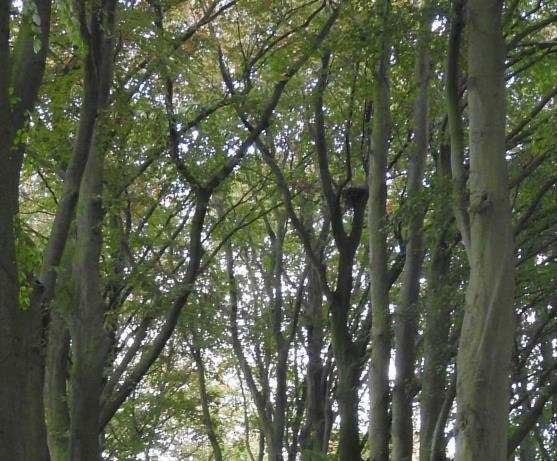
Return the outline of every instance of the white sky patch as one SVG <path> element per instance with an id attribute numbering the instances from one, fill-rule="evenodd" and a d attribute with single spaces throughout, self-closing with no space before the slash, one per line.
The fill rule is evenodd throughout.
<path id="1" fill-rule="evenodd" d="M 456 442 L 454 437 L 451 437 L 448 442 L 447 445 L 447 454 L 448 454 L 450 458 L 454 458 L 454 457 L 456 450 Z"/>
<path id="2" fill-rule="evenodd" d="M 391 359 L 390 357 L 388 373 L 389 380 L 394 381 L 396 377 L 396 372 L 395 359 L 394 354 L 391 354 Z"/>
<path id="3" fill-rule="evenodd" d="M 439 30 L 444 26 L 444 22 L 443 21 L 439 19 L 436 19 L 432 21 L 431 29 L 434 33 L 435 32 Z"/>

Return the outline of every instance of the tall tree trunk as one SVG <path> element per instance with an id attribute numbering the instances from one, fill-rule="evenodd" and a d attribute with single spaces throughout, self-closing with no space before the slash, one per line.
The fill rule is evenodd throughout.
<path id="1" fill-rule="evenodd" d="M 44 399 L 48 446 L 52 461 L 69 461 L 69 441 L 70 425 L 68 384 L 70 363 L 70 334 L 68 326 L 68 315 L 76 302 L 72 269 L 73 256 L 75 249 L 75 238 L 68 240 L 60 265 L 60 276 L 48 282 L 56 285 L 56 296 L 52 295 L 56 300 L 49 313 L 48 344 L 45 363 Z M 43 261 L 43 275 L 50 271 L 45 269 L 45 265 Z M 52 296 L 43 294 L 45 302 Z M 44 279 L 48 281 L 48 274 Z M 64 243 L 67 237 L 63 237 Z"/>
<path id="2" fill-rule="evenodd" d="M 500 461 L 507 460 L 507 437 L 509 394 L 509 377 L 513 332 L 514 251 L 505 154 L 505 47 L 502 34 L 501 19 L 502 2 L 498 0 L 469 0 L 467 13 L 468 35 L 468 94 L 470 125 L 470 220 L 471 225 L 469 258 L 470 266 L 470 279 L 466 297 L 466 303 L 457 361 L 457 399 L 458 403 L 456 461 L 471 461 L 481 459 Z"/>
<path id="3" fill-rule="evenodd" d="M 102 234 L 103 214 L 101 197 L 103 176 L 103 142 L 96 137 L 96 145 L 92 148 L 81 185 L 77 213 L 77 234 L 76 255 L 74 261 L 74 273 L 78 297 L 78 305 L 71 318 L 72 354 L 71 409 L 70 456 L 73 461 L 100 461 L 99 430 L 100 408 L 100 397 L 103 386 L 103 372 L 109 349 L 109 339 L 104 327 L 105 315 L 105 307 L 101 292 L 100 281 L 100 255 L 102 243 Z"/>
<path id="4" fill-rule="evenodd" d="M 315 268 L 311 268 L 309 273 L 308 294 L 308 301 L 306 315 L 308 370 L 306 377 L 307 396 L 306 401 L 307 408 L 306 415 L 305 439 L 302 448 L 308 452 L 301 457 L 306 461 L 314 461 L 326 453 L 325 435 L 326 431 L 325 422 L 326 403 L 328 402 L 328 396 L 326 392 L 326 376 L 321 355 L 324 347 L 323 328 L 323 314 L 322 293 L 319 276 L 316 272 Z"/>
<path id="5" fill-rule="evenodd" d="M 100 398 L 104 382 L 103 373 L 110 347 L 110 341 L 104 326 L 106 306 L 102 297 L 100 278 L 100 259 L 104 213 L 102 205 L 104 158 L 105 154 L 108 117 L 106 111 L 112 78 L 113 45 L 116 1 L 109 0 L 101 5 L 95 5 L 89 13 L 88 21 L 81 26 L 88 31 L 85 37 L 88 48 L 85 65 L 86 93 L 91 90 L 94 100 L 91 109 L 96 117 L 93 135 L 90 140 L 89 153 L 79 191 L 76 223 L 77 227 L 76 244 L 73 267 L 77 305 L 71 314 L 69 325 L 72 339 L 72 357 L 69 452 L 71 461 L 99 461 L 101 448 L 99 441 L 101 405 Z"/>
<path id="6" fill-rule="evenodd" d="M 69 457 L 69 438 L 70 420 L 68 402 L 67 382 L 69 374 L 69 358 L 70 336 L 66 323 L 59 313 L 52 312 L 49 328 L 49 341 L 46 358 L 44 396 L 45 411 L 47 426 L 47 435 L 49 451 L 52 461 L 67 461 Z"/>
<path id="7" fill-rule="evenodd" d="M 441 224 L 442 228 L 439 236 L 435 239 L 431 257 L 431 267 L 428 279 L 429 283 L 425 318 L 424 339 L 424 366 L 421 378 L 420 419 L 420 461 L 445 461 L 444 453 L 433 452 L 435 429 L 440 416 L 447 389 L 447 371 L 450 355 L 449 335 L 451 324 L 451 306 L 447 300 L 451 298 L 447 288 L 448 284 L 447 275 L 450 269 L 451 254 L 447 244 L 447 224 Z M 445 216 L 452 211 L 446 207 L 441 207 L 441 211 Z"/>
<path id="8" fill-rule="evenodd" d="M 349 314 L 351 309 L 351 298 L 353 287 L 353 277 L 352 273 L 357 249 L 361 239 L 365 209 L 368 191 L 364 187 L 348 205 L 354 211 L 349 233 L 345 228 L 343 211 L 340 202 L 340 195 L 343 191 L 336 188 L 329 167 L 329 158 L 323 104 L 323 96 L 327 83 L 330 61 L 330 51 L 326 50 L 322 56 L 322 65 L 314 93 L 315 127 L 314 136 L 319 168 L 319 176 L 330 219 L 332 233 L 339 255 L 336 273 L 336 287 L 334 291 L 327 290 L 330 309 L 331 341 L 338 374 L 336 396 L 338 404 L 340 420 L 338 454 L 340 461 L 356 461 L 361 459 L 361 451 L 358 418 L 358 383 L 364 359 L 365 350 L 354 339 L 350 330 Z M 321 283 L 327 283 L 325 279 Z"/>
<path id="9" fill-rule="evenodd" d="M 387 188 L 386 184 L 387 162 L 391 124 L 388 67 L 390 52 L 390 42 L 387 23 L 389 19 L 390 0 L 382 0 L 379 4 L 380 21 L 384 29 L 382 35 L 379 61 L 375 70 L 373 105 L 372 149 L 369 156 L 369 182 L 368 227 L 370 259 L 370 294 L 372 314 L 371 341 L 371 354 L 369 370 L 370 412 L 370 431 L 369 435 L 370 461 L 387 461 L 389 457 L 389 385 L 388 370 L 390 358 L 391 331 L 389 309 L 389 284 L 386 234 L 387 212 L 386 208 Z"/>
<path id="10" fill-rule="evenodd" d="M 392 415 L 392 458 L 396 461 L 411 461 L 413 452 L 413 415 L 412 404 L 415 393 L 414 372 L 415 367 L 418 309 L 420 289 L 420 280 L 423 258 L 423 224 L 425 212 L 425 203 L 421 193 L 425 162 L 428 148 L 428 96 L 430 76 L 429 43 L 433 11 L 431 1 L 426 1 L 422 8 L 419 34 L 417 43 L 416 72 L 417 90 L 414 103 L 414 124 L 415 144 L 413 154 L 408 165 L 408 202 L 410 206 L 406 244 L 406 254 L 400 298 L 400 302 L 396 310 L 395 335 L 395 358 L 396 376 L 393 392 Z"/>
<path id="11" fill-rule="evenodd" d="M 77 135 L 70 163 L 65 174 L 62 196 L 58 205 L 43 258 L 40 279 L 42 290 L 34 292 L 31 303 L 32 308 L 42 305 L 48 306 L 49 329 L 47 346 L 46 377 L 44 392 L 49 449 L 53 461 L 64 460 L 69 456 L 69 433 L 68 396 L 66 392 L 65 371 L 68 359 L 64 341 L 69 344 L 66 315 L 74 298 L 67 306 L 62 306 L 58 303 L 51 307 L 50 303 L 55 297 L 58 274 L 57 267 L 61 264 L 67 265 L 67 274 L 71 273 L 71 261 L 66 263 L 65 258 L 71 258 L 73 253 L 66 249 L 70 228 L 74 220 L 80 187 L 93 142 L 100 102 L 99 91 L 100 82 L 96 80 L 91 62 L 85 62 L 84 88 Z M 64 280 L 64 290 L 74 293 L 73 280 Z M 104 80 L 110 80 L 110 76 L 105 75 Z M 93 59 L 89 55 L 87 59 Z M 67 432 L 63 426 L 67 426 Z"/>
<path id="12" fill-rule="evenodd" d="M 338 379 L 336 393 L 336 397 L 338 404 L 340 418 L 338 459 L 342 461 L 357 461 L 361 459 L 361 450 L 359 434 L 358 411 L 358 389 L 359 375 L 361 371 L 357 354 L 352 351 L 353 346 L 342 352 L 340 350 L 340 345 L 347 342 L 345 337 L 344 340 L 338 339 L 342 332 L 336 332 L 337 338 L 332 340 L 337 343 L 337 351 L 335 355 L 338 375 Z M 333 329 L 332 336 L 335 336 L 334 327 Z"/>
<path id="13" fill-rule="evenodd" d="M 49 37 L 51 1 L 47 0 L 35 2 L 40 28 L 40 48 L 35 50 L 32 28 L 34 19 L 32 12 L 24 11 L 20 17 L 11 18 L 11 0 L 0 0 L 0 115 L 0 377 L 0 456 L 11 461 L 39 461 L 48 460 L 42 393 L 44 370 L 43 314 L 41 306 L 20 306 L 20 289 L 16 250 L 19 227 L 19 186 L 25 146 L 16 142 L 16 134 L 24 128 L 29 112 L 33 111 L 43 76 Z M 10 22 L 18 23 L 19 34 L 12 42 L 10 35 Z"/>
<path id="14" fill-rule="evenodd" d="M 464 247 L 469 253 L 470 245 L 470 218 L 467 210 L 468 204 L 466 192 L 466 174 L 464 164 L 464 132 L 460 104 L 460 79 L 459 64 L 460 48 L 464 23 L 464 6 L 465 0 L 454 0 L 451 11 L 445 82 L 446 86 L 447 113 L 450 136 L 452 191 L 452 205 L 454 214 Z"/>
<path id="15" fill-rule="evenodd" d="M 330 306 L 331 318 L 331 339 L 337 370 L 337 386 L 335 395 L 337 400 L 340 418 L 339 439 L 339 461 L 357 461 L 361 459 L 361 452 L 358 416 L 358 406 L 359 402 L 358 385 L 364 359 L 363 353 L 350 335 L 348 313 L 350 309 L 350 300 L 353 283 L 352 276 L 353 257 L 341 252 L 339 260 L 337 284 L 337 288 L 333 294 L 333 301 Z"/>
<path id="16" fill-rule="evenodd" d="M 20 294 L 19 275 L 16 259 L 16 232 L 18 211 L 19 161 L 15 160 L 23 155 L 20 149 L 12 149 L 11 138 L 0 140 L 0 171 L 4 177 L 0 180 L 0 349 L 0 453 L 7 459 L 18 461 L 48 460 L 42 393 L 44 366 L 44 355 L 42 313 L 41 309 L 24 309 L 20 304 Z"/>

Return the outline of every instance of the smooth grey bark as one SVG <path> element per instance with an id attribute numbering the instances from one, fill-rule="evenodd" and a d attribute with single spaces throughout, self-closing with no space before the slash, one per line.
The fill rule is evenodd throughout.
<path id="1" fill-rule="evenodd" d="M 424 318 L 423 349 L 424 365 L 421 377 L 420 412 L 420 461 L 445 461 L 444 446 L 435 442 L 436 428 L 442 415 L 442 410 L 447 391 L 447 371 L 451 355 L 449 336 L 451 325 L 451 293 L 449 277 L 452 253 L 448 243 L 449 239 L 448 233 L 452 223 L 447 217 L 452 213 L 448 203 L 438 204 L 434 222 L 439 226 L 439 230 L 433 241 L 430 268 L 428 276 L 428 290 Z M 440 422 L 444 429 L 446 417 Z M 440 175 L 448 178 L 448 173 Z"/>
<path id="2" fill-rule="evenodd" d="M 68 435 L 60 426 L 70 422 L 66 420 L 63 400 L 67 399 L 67 395 L 59 395 L 63 390 L 61 379 L 62 364 L 67 362 L 67 353 L 60 342 L 65 335 L 61 336 L 61 323 L 65 322 L 62 316 L 60 303 L 51 304 L 56 292 L 58 273 L 57 269 L 61 262 L 66 247 L 71 225 L 74 220 L 80 186 L 91 147 L 98 109 L 98 97 L 95 85 L 87 84 L 88 76 L 86 79 L 77 136 L 70 163 L 65 175 L 62 196 L 58 205 L 43 258 L 40 277 L 39 276 L 41 290 L 35 289 L 30 303 L 33 308 L 45 307 L 48 321 L 48 330 L 46 372 L 47 380 L 44 388 L 45 408 L 47 415 L 47 425 L 52 422 L 52 426 L 47 427 L 50 454 L 53 461 L 69 459 Z M 51 349 L 50 340 L 54 341 Z"/>
<path id="3" fill-rule="evenodd" d="M 91 5 L 91 11 L 85 4 L 79 12 L 83 37 L 87 47 L 85 62 L 85 92 L 92 91 L 93 102 L 90 114 L 83 114 L 95 119 L 89 146 L 89 152 L 79 190 L 76 221 L 76 244 L 73 262 L 73 275 L 76 304 L 69 317 L 69 326 L 72 339 L 72 350 L 69 451 L 71 461 L 100 461 L 99 417 L 101 405 L 100 398 L 103 386 L 103 374 L 110 347 L 110 340 L 104 325 L 106 308 L 101 291 L 100 256 L 102 251 L 104 210 L 102 202 L 105 152 L 107 147 L 108 120 L 107 107 L 112 78 L 112 72 L 116 0 L 110 0 L 98 5 Z"/>
<path id="4" fill-rule="evenodd" d="M 58 277 L 50 282 L 56 285 L 55 302 L 53 306 L 49 306 L 48 339 L 45 363 L 44 400 L 48 447 L 52 461 L 69 461 L 69 441 L 70 425 L 68 384 L 69 380 L 70 358 L 70 335 L 67 321 L 69 313 L 77 301 L 75 295 L 72 267 L 75 239 L 71 237 L 66 245 L 63 257 L 60 262 L 61 266 Z M 46 294 L 42 302 L 47 302 Z"/>
<path id="5" fill-rule="evenodd" d="M 14 461 L 39 461 L 48 460 L 42 396 L 42 386 L 44 374 L 43 314 L 41 306 L 29 306 L 24 310 L 20 304 L 19 273 L 16 258 L 16 242 L 19 232 L 19 193 L 20 175 L 26 147 L 17 140 L 18 132 L 24 128 L 28 113 L 33 111 L 43 76 L 49 40 L 51 1 L 47 0 L 34 2 L 28 12 L 19 17 L 20 22 L 18 36 L 10 43 L 11 1 L 1 0 L 0 5 L 0 110 L 0 352 L 0 452 L 1 456 Z M 33 28 L 38 28 L 40 47 L 35 53 Z M 32 9 L 40 19 L 40 24 L 33 24 Z M 36 276 L 27 274 L 31 278 Z"/>
<path id="6" fill-rule="evenodd" d="M 369 433 L 370 461 L 387 461 L 389 457 L 389 437 L 390 433 L 389 414 L 389 384 L 388 371 L 391 347 L 391 323 L 389 309 L 389 284 L 387 246 L 387 211 L 386 207 L 387 191 L 386 180 L 388 151 L 391 128 L 389 78 L 390 36 L 389 38 L 390 0 L 382 0 L 378 5 L 378 13 L 383 29 L 381 36 L 378 61 L 374 71 L 372 144 L 369 156 L 369 169 L 368 232 L 370 259 L 370 297 L 372 313 L 371 342 L 371 354 L 369 366 L 370 421 Z"/>
<path id="7" fill-rule="evenodd" d="M 417 43 L 417 53 L 415 65 L 416 85 L 416 93 L 414 102 L 413 127 L 415 143 L 408 167 L 407 180 L 408 226 L 405 249 L 406 253 L 399 304 L 396 308 L 394 329 L 396 374 L 392 398 L 392 459 L 396 461 L 411 461 L 413 453 L 413 411 L 412 406 L 415 393 L 415 369 L 420 290 L 420 280 L 424 255 L 423 242 L 423 225 L 426 206 L 422 193 L 422 184 L 428 148 L 429 126 L 428 119 L 430 70 L 429 47 L 433 14 L 433 3 L 427 0 L 422 6 Z"/>
<path id="8" fill-rule="evenodd" d="M 466 187 L 467 176 L 464 165 L 464 133 L 460 102 L 460 83 L 459 60 L 464 22 L 464 0 L 455 0 L 452 4 L 445 80 L 446 90 L 447 112 L 450 137 L 452 186 L 452 205 L 454 214 L 464 247 L 469 253 L 470 245 L 470 219 L 467 208 L 468 202 Z"/>
<path id="9" fill-rule="evenodd" d="M 443 402 L 440 408 L 433 432 L 431 443 L 431 452 L 432 456 L 438 456 L 439 461 L 445 461 L 446 458 L 445 453 L 448 441 L 445 435 L 445 429 L 455 397 L 456 391 L 456 376 L 453 376 L 449 385 L 445 393 Z"/>
<path id="10" fill-rule="evenodd" d="M 69 375 L 69 359 L 70 337 L 66 323 L 59 313 L 52 311 L 49 326 L 49 333 L 45 372 L 44 397 L 45 414 L 47 427 L 47 438 L 51 461 L 67 461 L 69 457 L 69 439 L 70 419 L 68 401 L 67 382 Z"/>
<path id="11" fill-rule="evenodd" d="M 458 404 L 456 448 L 456 461 L 475 461 L 479 459 L 502 461 L 507 459 L 507 438 L 509 395 L 509 377 L 513 335 L 514 251 L 505 148 L 505 48 L 502 34 L 501 17 L 502 2 L 498 0 L 469 0 L 467 7 L 468 43 L 468 95 L 470 126 L 470 247 L 469 251 L 470 279 L 466 295 L 466 303 L 457 359 L 457 400 Z"/>
<path id="12" fill-rule="evenodd" d="M 72 364 L 70 414 L 70 460 L 100 461 L 99 426 L 100 400 L 103 384 L 103 372 L 110 348 L 110 340 L 104 325 L 106 307 L 102 296 L 100 282 L 100 257 L 102 242 L 102 234 L 103 214 L 101 196 L 102 192 L 104 148 L 102 140 L 97 138 L 89 157 L 82 182 L 77 210 L 77 233 L 76 254 L 74 260 L 74 273 L 78 303 L 76 309 L 71 313 L 70 327 L 72 339 Z"/>

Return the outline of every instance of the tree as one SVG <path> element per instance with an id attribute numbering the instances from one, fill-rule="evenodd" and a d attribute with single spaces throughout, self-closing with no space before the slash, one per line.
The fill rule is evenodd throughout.
<path id="1" fill-rule="evenodd" d="M 19 215 L 20 197 L 19 192 L 21 171 L 26 150 L 25 133 L 29 112 L 34 110 L 45 67 L 45 61 L 49 44 L 51 2 L 47 0 L 37 2 L 25 1 L 14 13 L 10 0 L 4 0 L 0 5 L 0 63 L 2 70 L 0 77 L 0 192 L 0 267 L 0 339 L 0 348 L 3 352 L 0 362 L 0 373 L 3 377 L 0 386 L 0 452 L 12 460 L 48 460 L 44 419 L 42 418 L 43 340 L 42 322 L 43 316 L 41 305 L 36 303 L 30 306 L 21 300 L 21 285 L 27 284 L 21 279 L 26 275 L 18 269 L 17 255 L 22 236 Z M 39 292 L 43 286 L 28 273 L 32 281 L 31 285 Z"/>
<path id="2" fill-rule="evenodd" d="M 470 122 L 470 243 L 469 251 L 470 277 L 466 298 L 466 304 L 457 360 L 457 377 L 458 429 L 456 459 L 462 461 L 486 457 L 495 460 L 507 459 L 506 437 L 509 399 L 507 394 L 512 348 L 513 325 L 514 259 L 511 213 L 508 195 L 508 184 L 505 154 L 505 112 L 504 45 L 502 34 L 502 5 L 499 1 L 483 2 L 471 0 L 467 6 L 468 42 L 468 94 Z"/>
<path id="3" fill-rule="evenodd" d="M 390 25 L 390 0 L 380 2 L 379 19 L 382 29 L 379 52 L 374 75 L 373 100 L 374 112 L 371 150 L 369 154 L 369 176 L 368 227 L 370 259 L 370 297 L 372 313 L 371 338 L 372 347 L 369 370 L 370 414 L 370 430 L 369 434 L 370 456 L 371 461 L 387 461 L 389 457 L 389 391 L 388 370 L 391 347 L 391 324 L 389 308 L 388 266 L 386 226 L 387 220 L 387 187 L 386 180 L 391 120 L 388 64 L 391 46 Z"/>
<path id="4" fill-rule="evenodd" d="M 550 1 L 349 1 L 155 0 L 147 2 L 43 2 L 3 3 L 0 87 L 0 244 L 1 380 L 0 385 L 0 449 L 15 460 L 150 459 L 313 460 L 348 459 L 445 461 L 466 456 L 535 461 L 555 459 L 555 339 L 556 335 L 555 204 L 555 15 Z"/>

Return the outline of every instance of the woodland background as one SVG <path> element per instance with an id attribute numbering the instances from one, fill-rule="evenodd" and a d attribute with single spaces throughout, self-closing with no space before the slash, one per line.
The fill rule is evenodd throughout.
<path id="1" fill-rule="evenodd" d="M 0 0 L 0 459 L 9 461 L 188 460 L 292 460 L 549 461 L 557 459 L 557 104 L 557 3 L 553 0 L 342 0 L 76 0 Z"/>

